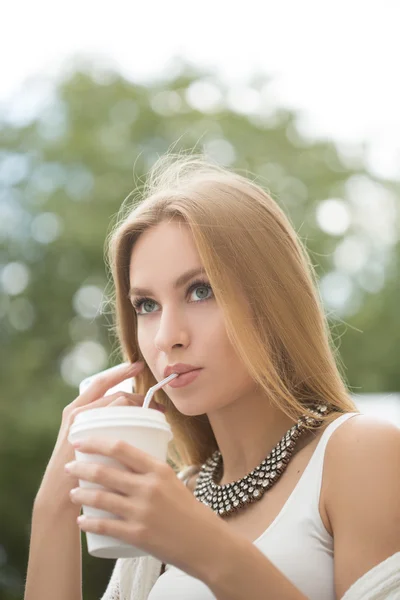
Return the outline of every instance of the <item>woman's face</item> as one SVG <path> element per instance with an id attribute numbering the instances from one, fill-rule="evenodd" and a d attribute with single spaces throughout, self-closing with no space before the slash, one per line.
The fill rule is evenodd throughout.
<path id="1" fill-rule="evenodd" d="M 164 370 L 169 364 L 184 363 L 201 368 L 196 378 L 185 387 L 175 388 L 166 385 L 163 389 L 178 410 L 187 416 L 209 413 L 235 401 L 253 390 L 254 384 L 245 367 L 237 355 L 227 336 L 222 312 L 215 299 L 207 277 L 204 272 L 193 276 L 177 288 L 173 285 L 183 275 L 189 271 L 203 268 L 188 225 L 177 222 L 163 222 L 140 236 L 132 251 L 130 266 L 130 288 L 147 288 L 145 295 L 135 290 L 131 297 L 132 303 L 142 302 L 135 307 L 137 318 L 138 342 L 143 357 L 157 381 L 164 379 Z"/>

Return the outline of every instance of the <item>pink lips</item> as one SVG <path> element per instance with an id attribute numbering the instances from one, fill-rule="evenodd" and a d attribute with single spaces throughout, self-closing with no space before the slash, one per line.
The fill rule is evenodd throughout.
<path id="1" fill-rule="evenodd" d="M 187 371 L 191 371 L 201 368 L 194 365 L 181 363 L 175 363 L 177 364 L 167 366 L 164 371 L 164 379 L 173 373 L 181 374 L 189 372 Z"/>

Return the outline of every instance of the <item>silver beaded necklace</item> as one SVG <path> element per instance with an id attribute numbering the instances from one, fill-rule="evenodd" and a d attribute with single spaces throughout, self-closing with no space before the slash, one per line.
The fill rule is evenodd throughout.
<path id="1" fill-rule="evenodd" d="M 318 405 L 310 410 L 316 417 L 302 415 L 296 424 L 292 426 L 272 450 L 268 456 L 256 468 L 239 480 L 220 486 L 216 482 L 220 480 L 222 469 L 222 456 L 219 450 L 215 451 L 212 455 L 201 467 L 193 494 L 200 501 L 209 507 L 221 517 L 225 517 L 240 510 L 249 504 L 260 500 L 266 491 L 278 481 L 288 464 L 300 437 L 307 431 L 305 424 L 318 425 L 322 423 L 320 416 L 329 413 L 327 405 Z"/>

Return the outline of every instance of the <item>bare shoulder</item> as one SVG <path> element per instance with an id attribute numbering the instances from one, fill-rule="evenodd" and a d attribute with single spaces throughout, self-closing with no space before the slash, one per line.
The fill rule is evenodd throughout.
<path id="1" fill-rule="evenodd" d="M 400 507 L 398 501 L 400 493 L 400 479 L 398 475 L 400 460 L 400 428 L 388 421 L 367 415 L 360 414 L 347 420 L 334 432 L 326 450 L 326 464 L 329 474 L 327 491 L 325 503 L 334 538 L 335 585 L 338 597 L 342 596 L 352 583 L 373 567 L 400 550 Z"/>
<path id="2" fill-rule="evenodd" d="M 387 473 L 397 469 L 400 463 L 400 428 L 386 420 L 363 414 L 358 414 L 344 422 L 336 429 L 327 445 L 325 458 L 328 475 L 328 479 L 326 499 L 327 510 L 330 518 L 335 504 L 354 480 L 366 480 L 377 483 L 378 479 L 386 476 L 386 485 L 396 485 L 399 477 L 395 477 L 391 483 Z"/>

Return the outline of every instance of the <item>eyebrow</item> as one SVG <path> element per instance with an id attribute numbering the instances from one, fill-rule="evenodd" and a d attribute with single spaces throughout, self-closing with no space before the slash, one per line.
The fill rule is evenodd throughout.
<path id="1" fill-rule="evenodd" d="M 196 268 L 189 270 L 181 275 L 176 280 L 173 285 L 174 289 L 181 287 L 187 283 L 191 279 L 195 276 L 201 274 L 206 274 L 204 267 L 199 267 L 201 268 Z M 128 297 L 136 296 L 153 295 L 153 293 L 150 289 L 146 288 L 135 287 L 131 287 L 129 291 Z"/>

